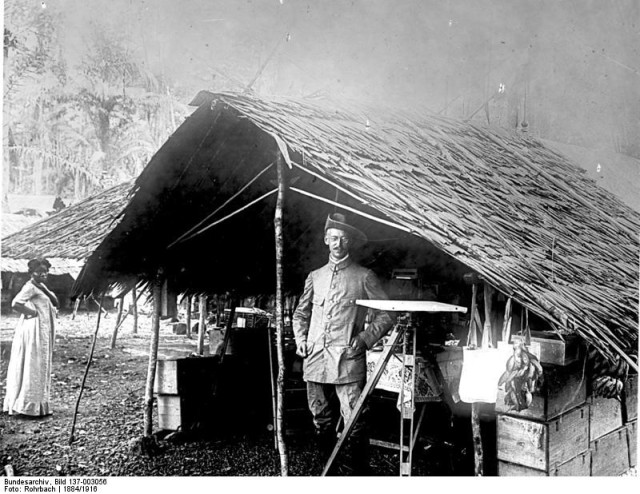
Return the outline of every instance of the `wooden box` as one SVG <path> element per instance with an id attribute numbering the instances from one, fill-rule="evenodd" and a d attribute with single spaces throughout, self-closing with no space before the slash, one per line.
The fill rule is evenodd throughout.
<path id="1" fill-rule="evenodd" d="M 541 389 L 536 391 L 533 395 L 533 400 L 530 407 L 519 412 L 514 410 L 509 411 L 504 402 L 505 391 L 501 388 L 499 389 L 496 404 L 496 413 L 507 413 L 514 416 L 531 418 L 543 421 L 550 420 L 569 410 L 585 403 L 586 399 L 586 379 L 582 373 L 583 369 L 580 364 L 563 367 L 543 365 L 543 373 L 544 383 Z"/>
<path id="2" fill-rule="evenodd" d="M 204 429 L 211 426 L 213 411 L 213 397 L 210 395 L 200 397 L 192 396 L 162 395 L 157 395 L 158 417 L 158 424 L 160 429 L 165 430 L 176 430 L 180 428 L 183 432 L 196 429 Z"/>
<path id="3" fill-rule="evenodd" d="M 636 467 L 637 463 L 637 420 L 626 423 L 628 444 L 629 456 L 629 461 L 630 467 Z"/>
<path id="4" fill-rule="evenodd" d="M 623 424 L 621 406 L 620 402 L 616 399 L 612 398 L 596 397 L 590 397 L 590 441 L 593 441 L 607 434 L 616 429 L 620 428 Z"/>
<path id="5" fill-rule="evenodd" d="M 174 395 L 195 395 L 205 393 L 212 388 L 218 367 L 219 357 L 215 356 L 209 357 L 191 357 L 175 359 L 158 360 L 154 385 L 154 392 L 157 394 Z"/>
<path id="6" fill-rule="evenodd" d="M 591 452 L 588 450 L 561 464 L 552 466 L 549 470 L 539 470 L 520 465 L 502 461 L 498 461 L 498 476 L 589 476 L 591 471 Z"/>
<path id="7" fill-rule="evenodd" d="M 637 419 L 638 399 L 638 374 L 633 374 L 628 376 L 628 378 L 625 383 L 624 390 L 624 420 L 627 422 Z"/>
<path id="8" fill-rule="evenodd" d="M 532 331 L 530 340 L 529 351 L 538 357 L 541 363 L 555 365 L 564 366 L 569 365 L 579 360 L 580 356 L 580 341 L 575 335 L 565 335 L 561 338 L 557 333 L 550 331 Z M 520 335 L 512 335 L 511 342 L 521 339 Z"/>
<path id="9" fill-rule="evenodd" d="M 538 422 L 503 414 L 497 415 L 497 459 L 504 461 L 517 464 L 544 471 L 550 471 L 551 467 L 561 464 L 588 450 L 589 446 L 589 413 L 588 406 L 584 405 L 566 413 L 548 422 Z"/>
<path id="10" fill-rule="evenodd" d="M 591 476 L 618 476 L 625 472 L 629 469 L 629 456 L 627 432 L 627 427 L 622 427 L 606 435 L 601 437 L 590 443 L 590 448 L 592 457 Z"/>

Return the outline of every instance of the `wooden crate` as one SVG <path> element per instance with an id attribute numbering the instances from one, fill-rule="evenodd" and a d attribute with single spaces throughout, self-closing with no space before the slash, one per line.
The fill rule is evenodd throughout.
<path id="1" fill-rule="evenodd" d="M 503 461 L 498 461 L 498 476 L 589 476 L 591 469 L 591 452 L 588 450 L 561 464 L 552 466 L 549 470 L 539 470 L 524 466 Z"/>
<path id="2" fill-rule="evenodd" d="M 590 405 L 590 441 L 593 441 L 623 426 L 621 404 L 617 399 L 600 397 L 591 397 L 589 401 Z"/>
<path id="3" fill-rule="evenodd" d="M 503 414 L 497 415 L 497 459 L 525 466 L 544 471 L 549 471 L 552 466 L 561 464 L 588 450 L 589 446 L 589 412 L 587 404 L 572 410 L 550 421 L 544 422 L 539 422 Z"/>
<path id="4" fill-rule="evenodd" d="M 637 463 L 637 420 L 626 423 L 628 444 L 629 456 L 629 461 L 630 467 L 636 467 Z"/>
<path id="5" fill-rule="evenodd" d="M 562 366 L 566 366 L 572 364 L 580 359 L 580 340 L 576 336 L 570 335 L 565 335 L 561 338 L 557 333 L 550 331 L 532 331 L 530 340 L 529 351 L 538 357 L 541 363 L 546 364 Z M 518 335 L 512 335 L 511 342 L 516 341 L 522 338 Z"/>
<path id="6" fill-rule="evenodd" d="M 623 473 L 629 469 L 629 454 L 627 432 L 626 426 L 613 431 L 606 435 L 601 437 L 590 443 L 590 448 L 592 456 L 591 476 L 617 476 Z"/>
<path id="7" fill-rule="evenodd" d="M 212 419 L 214 411 L 212 396 L 192 396 L 164 395 L 157 395 L 158 417 L 158 424 L 160 429 L 165 430 L 176 430 L 179 428 L 184 431 L 196 429 L 205 429 L 213 426 Z"/>
<path id="8" fill-rule="evenodd" d="M 530 418 L 543 421 L 548 421 L 571 409 L 584 404 L 586 400 L 586 379 L 583 375 L 583 365 L 578 364 L 564 367 L 548 365 L 543 365 L 543 371 L 544 383 L 541 389 L 533 393 L 533 400 L 529 408 L 518 412 L 514 410 L 509 411 L 504 402 L 505 390 L 499 388 L 496 403 L 496 413 L 506 413 L 514 416 Z"/>
<path id="9" fill-rule="evenodd" d="M 627 422 L 637 419 L 638 401 L 638 374 L 633 374 L 628 376 L 628 378 L 625 383 L 624 392 L 624 420 Z"/>
<path id="10" fill-rule="evenodd" d="M 158 360 L 154 385 L 154 392 L 158 394 L 187 396 L 187 395 L 207 393 L 212 388 L 218 367 L 219 358 L 215 356 L 209 357 L 191 357 L 175 359 Z"/>

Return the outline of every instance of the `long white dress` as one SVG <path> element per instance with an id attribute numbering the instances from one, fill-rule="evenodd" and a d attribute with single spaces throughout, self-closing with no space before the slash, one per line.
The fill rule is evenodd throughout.
<path id="1" fill-rule="evenodd" d="M 3 410 L 11 415 L 16 414 L 21 414 L 33 416 L 40 416 L 52 413 L 50 398 L 51 375 L 55 334 L 55 308 L 47 295 L 29 280 L 12 301 L 13 306 L 18 302 L 35 309 L 38 315 L 31 319 L 21 315 L 14 334 L 7 377 L 6 395 L 4 401 Z"/>

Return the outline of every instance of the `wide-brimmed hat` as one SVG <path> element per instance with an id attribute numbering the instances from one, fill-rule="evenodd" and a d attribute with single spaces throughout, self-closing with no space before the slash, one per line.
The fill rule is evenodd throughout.
<path id="1" fill-rule="evenodd" d="M 361 243 L 366 243 L 368 239 L 366 235 L 363 232 L 349 224 L 347 222 L 345 215 L 340 213 L 334 213 L 328 215 L 325 225 L 324 232 L 331 228 L 343 230 L 345 232 L 354 240 L 356 240 Z"/>

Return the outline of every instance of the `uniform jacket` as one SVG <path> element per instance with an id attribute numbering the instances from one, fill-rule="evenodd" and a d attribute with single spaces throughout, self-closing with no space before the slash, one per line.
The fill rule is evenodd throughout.
<path id="1" fill-rule="evenodd" d="M 375 316 L 365 331 L 364 325 L 367 308 L 355 304 L 356 299 L 388 299 L 378 279 L 372 271 L 357 264 L 348 258 L 338 263 L 330 262 L 324 266 L 310 273 L 306 280 L 304 290 L 293 316 L 293 329 L 297 345 L 306 340 L 309 354 L 304 360 L 304 380 L 314 382 L 340 384 L 355 382 L 366 378 L 366 351 L 354 351 L 350 346 L 353 337 L 359 333 L 369 349 L 389 330 L 393 322 L 391 316 L 383 311 L 376 311 Z"/>

